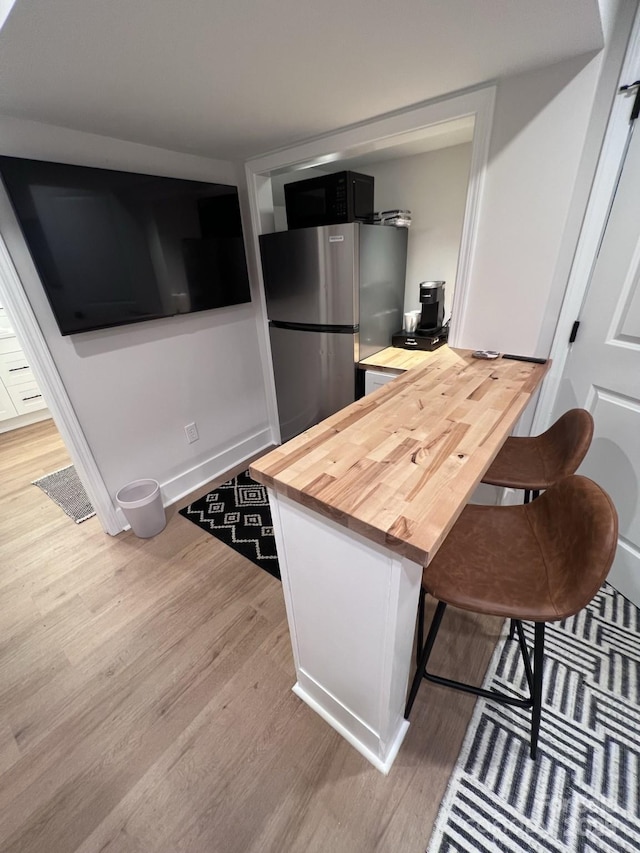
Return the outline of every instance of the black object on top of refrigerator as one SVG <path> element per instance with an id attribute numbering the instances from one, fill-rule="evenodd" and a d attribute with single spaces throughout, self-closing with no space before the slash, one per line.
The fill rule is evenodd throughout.
<path id="1" fill-rule="evenodd" d="M 284 184 L 285 203 L 288 227 L 290 230 L 300 228 L 314 227 L 358 221 L 372 224 L 374 220 L 374 177 L 350 171 L 344 171 Z"/>
<path id="2" fill-rule="evenodd" d="M 393 332 L 401 325 L 406 267 L 407 229 L 358 223 L 341 224 L 279 232 L 260 236 L 260 242 L 276 392 L 282 441 L 287 441 L 355 400 L 357 362 L 390 345 Z"/>

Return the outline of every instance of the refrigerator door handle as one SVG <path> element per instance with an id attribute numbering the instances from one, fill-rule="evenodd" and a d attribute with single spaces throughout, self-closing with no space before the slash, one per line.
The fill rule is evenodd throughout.
<path id="1" fill-rule="evenodd" d="M 328 325 L 275 321 L 270 320 L 268 325 L 272 328 L 284 329 L 298 331 L 325 333 L 347 334 L 352 335 L 359 331 L 359 325 Z"/>

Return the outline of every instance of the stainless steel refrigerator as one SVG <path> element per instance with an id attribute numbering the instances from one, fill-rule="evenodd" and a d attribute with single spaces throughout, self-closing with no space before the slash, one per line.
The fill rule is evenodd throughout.
<path id="1" fill-rule="evenodd" d="M 350 223 L 280 232 L 260 236 L 260 244 L 281 435 L 284 442 L 354 401 L 356 394 L 356 363 L 391 344 L 391 335 L 402 327 L 408 229 L 389 226 Z"/>

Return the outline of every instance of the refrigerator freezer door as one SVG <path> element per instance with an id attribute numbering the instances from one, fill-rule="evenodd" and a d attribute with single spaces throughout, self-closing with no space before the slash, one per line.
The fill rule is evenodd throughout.
<path id="1" fill-rule="evenodd" d="M 260 236 L 260 245 L 268 316 L 271 321 L 353 327 L 358 324 L 358 225 L 354 223 L 280 232 Z"/>
<path id="2" fill-rule="evenodd" d="M 357 335 L 351 334 L 303 331 L 270 327 L 270 331 L 273 365 L 282 442 L 287 441 L 355 400 L 355 366 L 357 343 Z"/>

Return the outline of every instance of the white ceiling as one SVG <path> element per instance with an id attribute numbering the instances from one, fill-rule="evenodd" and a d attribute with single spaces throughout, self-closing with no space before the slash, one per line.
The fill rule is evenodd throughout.
<path id="1" fill-rule="evenodd" d="M 17 0 L 0 34 L 0 112 L 171 149 L 230 159 L 243 159 L 450 92 L 602 47 L 602 38 L 597 0 L 319 0 L 30 0 Z"/>

